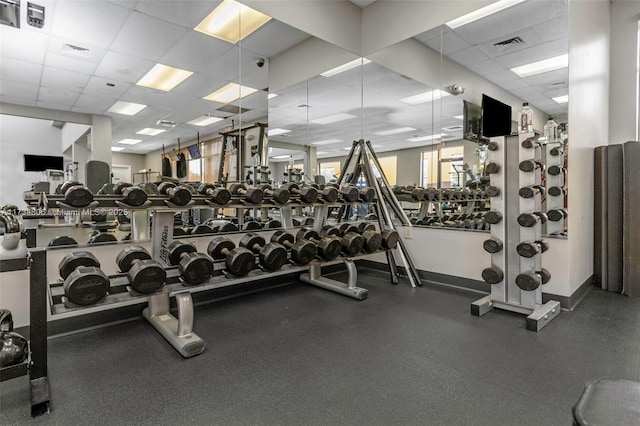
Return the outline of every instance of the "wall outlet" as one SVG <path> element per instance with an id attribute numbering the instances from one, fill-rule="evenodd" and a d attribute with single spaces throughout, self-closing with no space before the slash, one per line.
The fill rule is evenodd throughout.
<path id="1" fill-rule="evenodd" d="M 404 237 L 407 239 L 412 239 L 412 232 L 413 228 L 411 227 L 404 227 Z"/>

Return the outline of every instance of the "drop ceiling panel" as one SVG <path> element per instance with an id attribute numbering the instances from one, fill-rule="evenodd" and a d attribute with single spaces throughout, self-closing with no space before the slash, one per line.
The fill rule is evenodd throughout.
<path id="1" fill-rule="evenodd" d="M 542 41 L 550 41 L 568 37 L 568 14 L 563 15 L 558 17 L 541 23 L 533 27 L 532 29 Z"/>
<path id="2" fill-rule="evenodd" d="M 204 70 L 220 57 L 233 48 L 231 44 L 195 31 L 190 31 L 159 59 L 161 63 L 172 66 L 192 71 Z"/>
<path id="3" fill-rule="evenodd" d="M 183 37 L 187 34 L 188 29 L 134 11 L 129 17 L 123 27 L 119 32 L 112 44 L 111 49 L 115 51 L 139 57 L 153 61 L 157 61 Z"/>
<path id="4" fill-rule="evenodd" d="M 73 58 L 49 52 L 46 56 L 44 64 L 49 67 L 65 70 L 79 72 L 89 75 L 93 73 L 97 67 L 96 63 Z"/>
<path id="5" fill-rule="evenodd" d="M 67 110 L 69 109 L 69 105 L 61 103 L 57 103 L 41 101 L 39 100 L 36 105 L 42 108 L 46 108 L 56 110 Z"/>
<path id="6" fill-rule="evenodd" d="M 3 80 L 7 85 L 7 82 L 18 82 L 30 84 L 36 84 L 40 82 L 43 66 L 29 62 L 25 62 L 8 58 L 3 58 L 1 61 L 0 74 L 0 80 Z"/>
<path id="7" fill-rule="evenodd" d="M 95 70 L 95 75 L 119 82 L 135 83 L 154 66 L 154 62 L 128 55 L 111 51 L 108 51 L 101 62 Z"/>
<path id="8" fill-rule="evenodd" d="M 64 70 L 46 66 L 43 69 L 41 84 L 43 87 L 54 88 L 61 90 L 67 90 L 79 93 L 81 92 L 91 76 L 85 74 Z"/>
<path id="9" fill-rule="evenodd" d="M 30 106 L 37 106 L 37 102 L 35 98 L 29 99 L 17 97 L 14 97 L 4 96 L 0 94 L 0 102 L 3 103 L 19 105 Z"/>
<path id="10" fill-rule="evenodd" d="M 443 31 L 442 37 L 438 36 L 427 41 L 425 44 L 434 50 L 443 54 L 448 55 L 468 47 L 477 41 L 475 40 L 468 41 L 462 38 L 455 32 L 447 29 Z"/>
<path id="11" fill-rule="evenodd" d="M 504 68 L 494 60 L 487 60 L 485 61 L 469 65 L 468 68 L 480 75 L 484 76 L 488 75 L 492 73 L 496 73 L 504 70 Z"/>
<path id="12" fill-rule="evenodd" d="M 66 89 L 57 88 L 53 87 L 40 87 L 38 94 L 38 103 L 42 102 L 64 106 L 62 109 L 68 110 L 75 102 L 79 95 L 79 92 L 73 92 Z"/>
<path id="13" fill-rule="evenodd" d="M 106 97 L 106 98 L 117 99 L 125 93 L 131 86 L 131 84 L 119 82 L 115 83 L 110 79 L 96 76 L 92 76 L 84 87 L 83 91 L 83 95 Z M 113 87 L 109 85 L 111 83 Z"/>
<path id="14" fill-rule="evenodd" d="M 0 50 L 2 58 L 10 58 L 42 65 L 47 50 L 48 42 L 48 35 L 45 33 L 40 33 L 29 31 L 25 31 L 8 26 L 0 25 Z"/>
<path id="15" fill-rule="evenodd" d="M 28 100 L 36 100 L 38 92 L 39 86 L 30 84 L 15 82 L 9 82 L 2 80 L 0 83 L 0 95 L 4 97 L 20 98 Z"/>
<path id="16" fill-rule="evenodd" d="M 213 1 L 190 0 L 172 1 L 154 1 L 145 0 L 137 2 L 135 9 L 140 12 L 153 17 L 190 29 L 194 28 L 198 24 L 216 8 L 222 2 L 217 0 Z"/>
<path id="17" fill-rule="evenodd" d="M 525 82 L 531 86 L 538 85 L 544 85 L 563 82 L 568 82 L 568 68 L 565 68 L 557 70 L 551 71 L 524 78 Z"/>
<path id="18" fill-rule="evenodd" d="M 218 76 L 213 76 L 209 74 L 206 75 L 198 73 L 194 73 L 193 75 L 173 89 L 172 92 L 178 93 L 196 98 L 202 98 L 212 92 L 217 88 L 222 87 L 228 83 L 228 80 L 222 79 Z"/>
<path id="19" fill-rule="evenodd" d="M 242 48 L 266 58 L 272 57 L 292 47 L 309 37 L 309 35 L 284 23 L 272 19 L 246 38 L 241 41 Z"/>
<path id="20" fill-rule="evenodd" d="M 568 53 L 568 39 L 564 38 L 540 44 L 532 47 L 508 54 L 500 56 L 495 58 L 495 61 L 506 68 L 510 68 L 546 59 Z"/>
<path id="21" fill-rule="evenodd" d="M 59 37 L 77 41 L 78 44 L 85 43 L 103 48 L 108 48 L 131 13 L 131 10 L 113 3 L 109 3 L 101 1 L 69 1 L 57 1 L 55 12 L 55 18 L 52 28 L 52 34 Z"/>
<path id="22" fill-rule="evenodd" d="M 115 103 L 117 98 L 110 98 L 93 95 L 81 94 L 80 95 L 75 102 L 74 107 L 79 108 L 89 108 L 95 111 L 96 110 L 100 111 L 103 113 L 108 109 Z"/>
<path id="23" fill-rule="evenodd" d="M 477 49 L 473 47 L 469 47 L 458 51 L 450 55 L 449 58 L 461 64 L 466 66 L 487 60 L 491 57 L 485 53 L 481 49 Z"/>

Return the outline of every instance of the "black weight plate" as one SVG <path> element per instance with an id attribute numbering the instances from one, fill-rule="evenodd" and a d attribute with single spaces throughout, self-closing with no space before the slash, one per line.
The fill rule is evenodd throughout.
<path id="1" fill-rule="evenodd" d="M 273 191 L 272 192 L 272 196 L 273 200 L 277 202 L 277 203 L 284 204 L 288 202 L 290 198 L 290 193 L 287 189 L 280 188 Z"/>
<path id="2" fill-rule="evenodd" d="M 484 216 L 486 222 L 490 224 L 497 224 L 501 222 L 502 220 L 502 215 L 500 212 L 494 211 L 488 211 Z"/>
<path id="3" fill-rule="evenodd" d="M 128 272 L 129 283 L 132 289 L 141 294 L 148 294 L 153 293 L 163 287 L 166 282 L 166 272 L 157 261 L 149 259 L 135 263 Z"/>
<path id="4" fill-rule="evenodd" d="M 417 201 L 424 201 L 426 196 L 426 192 L 425 192 L 424 188 L 414 188 L 411 192 L 412 198 Z"/>
<path id="5" fill-rule="evenodd" d="M 526 242 L 522 242 L 517 245 L 516 250 L 519 255 L 526 258 L 531 258 L 535 256 L 535 255 L 539 253 L 539 248 L 538 244 L 534 243 Z"/>
<path id="6" fill-rule="evenodd" d="M 497 239 L 491 238 L 492 239 L 488 239 L 483 242 L 483 247 L 485 251 L 492 254 L 500 252 L 503 248 L 503 243 Z"/>
<path id="7" fill-rule="evenodd" d="M 489 284 L 497 284 L 503 281 L 504 277 L 503 271 L 499 268 L 495 266 L 491 266 L 493 267 L 485 268 L 482 272 L 482 276 L 483 280 Z"/>
<path id="8" fill-rule="evenodd" d="M 345 234 L 342 240 L 343 250 L 348 256 L 352 256 L 358 253 L 363 250 L 364 244 L 364 239 L 358 234 L 354 232 L 350 232 Z"/>
<path id="9" fill-rule="evenodd" d="M 248 202 L 252 204 L 260 204 L 262 201 L 264 197 L 264 193 L 261 189 L 253 187 L 247 189 L 245 196 L 244 194 L 244 199 Z"/>
<path id="10" fill-rule="evenodd" d="M 343 200 L 347 201 L 348 202 L 353 202 L 357 201 L 359 196 L 359 192 L 357 188 L 353 186 L 349 186 L 345 187 L 342 187 L 340 190 Z"/>
<path id="11" fill-rule="evenodd" d="M 79 267 L 66 277 L 63 287 L 65 295 L 73 304 L 86 306 L 93 304 L 103 299 L 106 295 L 108 291 L 110 283 L 108 277 L 97 267 L 92 266 L 88 267 Z"/>
<path id="12" fill-rule="evenodd" d="M 215 186 L 211 184 L 203 183 L 202 184 L 201 183 L 197 189 L 198 194 L 207 195 L 207 192 L 215 190 Z"/>
<path id="13" fill-rule="evenodd" d="M 532 187 L 523 187 L 519 189 L 519 193 L 520 197 L 525 198 L 532 198 L 536 195 L 537 191 Z"/>
<path id="14" fill-rule="evenodd" d="M 341 232 L 339 227 L 331 225 L 324 225 L 320 231 L 319 236 L 324 238 L 324 237 L 332 235 L 335 236 L 340 236 Z"/>
<path id="15" fill-rule="evenodd" d="M 225 259 L 225 268 L 232 274 L 238 276 L 246 276 L 255 266 L 255 258 L 252 252 L 245 248 L 240 247 L 232 250 L 229 255 Z"/>
<path id="16" fill-rule="evenodd" d="M 485 194 L 489 197 L 494 197 L 499 196 L 501 192 L 499 187 L 494 186 L 488 186 L 485 191 Z"/>
<path id="17" fill-rule="evenodd" d="M 525 160 L 519 163 L 519 170 L 523 171 L 524 172 L 532 172 L 536 167 L 536 163 L 532 160 Z"/>
<path id="18" fill-rule="evenodd" d="M 96 257 L 91 253 L 86 251 L 76 251 L 65 256 L 59 264 L 59 273 L 61 278 L 65 279 L 76 269 L 80 267 L 100 267 L 100 264 Z"/>
<path id="19" fill-rule="evenodd" d="M 78 244 L 76 240 L 70 237 L 66 236 L 58 236 L 51 240 L 48 244 L 49 247 L 62 246 L 77 246 Z"/>
<path id="20" fill-rule="evenodd" d="M 275 231 L 271 238 L 271 242 L 275 242 L 283 245 L 287 247 L 286 243 L 293 244 L 295 240 L 295 237 L 291 234 L 287 232 L 282 230 Z"/>
<path id="21" fill-rule="evenodd" d="M 399 239 L 400 238 L 398 232 L 394 230 L 384 230 L 381 232 L 382 240 L 382 247 L 385 249 L 393 249 L 397 247 Z"/>
<path id="22" fill-rule="evenodd" d="M 538 218 L 533 214 L 527 213 L 523 213 L 518 216 L 517 220 L 518 224 L 524 227 L 531 227 L 535 225 L 538 221 Z M 492 223 L 488 221 L 487 219 L 487 222 Z M 486 214 L 485 217 L 486 219 Z"/>
<path id="23" fill-rule="evenodd" d="M 60 190 L 59 193 L 61 194 L 65 194 L 67 190 L 73 186 L 83 186 L 81 185 L 83 184 L 78 181 L 66 181 L 60 186 Z"/>
<path id="24" fill-rule="evenodd" d="M 342 249 L 342 243 L 340 237 L 329 236 L 322 239 L 319 243 L 317 247 L 317 251 L 319 256 L 328 261 L 332 260 L 338 257 Z"/>
<path id="25" fill-rule="evenodd" d="M 552 209 L 547 212 L 547 216 L 550 221 L 559 221 L 564 219 L 565 218 L 564 211 L 559 209 Z"/>
<path id="26" fill-rule="evenodd" d="M 220 205 L 224 205 L 228 203 L 231 199 L 231 192 L 225 188 L 217 188 L 215 189 L 214 189 L 211 195 L 212 199 L 213 202 Z"/>
<path id="27" fill-rule="evenodd" d="M 365 251 L 369 252 L 373 252 L 377 251 L 380 247 L 382 243 L 382 236 L 378 232 L 371 230 L 365 230 L 362 234 L 364 241 L 364 247 Z"/>
<path id="28" fill-rule="evenodd" d="M 255 253 L 260 252 L 261 248 L 265 246 L 266 242 L 263 237 L 257 234 L 253 233 L 248 233 L 242 238 L 239 244 L 240 247 L 244 247 Z"/>
<path id="29" fill-rule="evenodd" d="M 286 248 L 280 244 L 271 242 L 266 244 L 259 254 L 259 261 L 262 266 L 266 269 L 271 271 L 275 271 L 280 269 L 284 265 L 288 262 L 288 257 Z"/>
<path id="30" fill-rule="evenodd" d="M 559 196 L 563 195 L 563 191 L 564 192 L 562 188 L 555 186 L 550 188 L 549 187 L 548 193 L 549 195 L 554 196 Z"/>
<path id="31" fill-rule="evenodd" d="M 360 200 L 367 203 L 372 201 L 375 197 L 375 193 L 374 189 L 369 187 L 364 187 L 366 188 L 362 188 L 359 190 L 359 194 Z"/>
<path id="32" fill-rule="evenodd" d="M 534 273 L 521 273 L 516 276 L 516 285 L 522 290 L 527 291 L 531 291 L 536 290 L 540 286 L 542 282 L 541 278 L 538 274 Z"/>
<path id="33" fill-rule="evenodd" d="M 315 244 L 305 240 L 298 240 L 294 245 L 291 250 L 291 257 L 293 261 L 299 264 L 304 265 L 309 263 L 316 258 L 316 248 Z"/>
<path id="34" fill-rule="evenodd" d="M 563 170 L 560 166 L 554 165 L 555 166 L 550 166 L 548 169 L 548 173 L 555 176 L 560 174 L 564 171 Z"/>
<path id="35" fill-rule="evenodd" d="M 264 225 L 264 229 L 270 229 L 281 228 L 282 226 L 281 222 L 277 220 L 268 220 Z"/>
<path id="36" fill-rule="evenodd" d="M 173 231 L 173 236 L 182 236 L 187 235 L 187 233 L 184 228 L 180 227 L 176 227 Z"/>
<path id="37" fill-rule="evenodd" d="M 544 240 L 539 240 L 541 241 L 536 241 L 537 244 L 539 244 L 541 248 L 541 252 L 544 253 L 549 249 L 549 244 L 548 242 Z"/>
<path id="38" fill-rule="evenodd" d="M 134 260 L 144 260 L 151 259 L 150 255 L 146 249 L 140 246 L 131 246 L 126 248 L 119 252 L 116 258 L 116 263 L 121 271 L 126 273 L 132 268 L 134 264 Z"/>
<path id="39" fill-rule="evenodd" d="M 177 186 L 173 183 L 169 182 L 161 182 L 157 187 L 157 192 L 160 194 L 164 195 L 168 195 L 167 191 L 172 188 L 174 188 Z"/>
<path id="40" fill-rule="evenodd" d="M 214 232 L 236 232 L 239 230 L 238 226 L 230 222 L 227 222 L 222 225 L 218 226 L 216 231 Z"/>
<path id="41" fill-rule="evenodd" d="M 490 174 L 498 173 L 500 170 L 500 165 L 496 163 L 492 162 L 489 162 L 485 167 L 485 174 L 489 175 Z"/>
<path id="42" fill-rule="evenodd" d="M 490 151 L 496 151 L 499 149 L 499 145 L 497 142 L 493 141 L 492 141 L 487 144 L 487 149 Z"/>
<path id="43" fill-rule="evenodd" d="M 256 221 L 248 221 L 247 223 L 246 221 L 242 228 L 244 231 L 257 230 L 261 230 L 262 228 L 262 226 L 260 222 Z"/>
<path id="44" fill-rule="evenodd" d="M 93 195 L 87 187 L 83 186 L 73 186 L 65 192 L 65 199 L 66 203 L 73 207 L 85 207 L 89 205 L 93 200 Z"/>
<path id="45" fill-rule="evenodd" d="M 230 252 L 235 249 L 235 245 L 232 241 L 225 237 L 217 237 L 212 240 L 208 245 L 207 252 L 212 258 L 217 260 L 226 258 L 225 252 Z"/>
<path id="46" fill-rule="evenodd" d="M 312 239 L 317 241 L 321 239 L 318 233 L 311 229 L 306 228 L 302 228 L 297 232 L 296 237 L 296 241 L 301 239 L 305 239 L 311 241 Z"/>
<path id="47" fill-rule="evenodd" d="M 185 188 L 179 187 L 177 188 L 171 188 L 168 192 L 171 201 L 176 205 L 183 206 L 187 204 L 191 201 L 192 195 L 190 191 Z"/>
<path id="48" fill-rule="evenodd" d="M 147 195 L 141 188 L 137 187 L 128 187 L 121 193 L 124 197 L 124 203 L 125 203 L 131 206 L 140 206 L 144 204 L 147 200 Z"/>
<path id="49" fill-rule="evenodd" d="M 300 198 L 303 202 L 310 203 L 314 203 L 317 201 L 318 195 L 318 191 L 316 188 L 309 186 L 304 186 L 304 187 L 300 189 Z"/>
<path id="50" fill-rule="evenodd" d="M 550 275 L 549 271 L 544 268 L 541 268 L 541 270 L 537 272 L 540 276 L 541 278 L 541 282 L 543 285 L 548 283 L 549 282 L 551 278 L 551 273 Z"/>
<path id="51" fill-rule="evenodd" d="M 325 187 L 322 191 L 322 198 L 326 201 L 332 203 L 336 201 L 337 201 L 338 196 L 338 192 L 336 188 L 330 187 Z"/>
<path id="52" fill-rule="evenodd" d="M 99 233 L 90 238 L 89 242 L 87 243 L 92 245 L 95 244 L 111 242 L 115 242 L 117 241 L 117 237 L 113 234 L 105 232 L 99 232 Z"/>
<path id="53" fill-rule="evenodd" d="M 194 226 L 190 233 L 193 235 L 197 235 L 208 234 L 213 232 L 212 228 L 207 225 L 203 224 L 198 225 Z"/>
<path id="54" fill-rule="evenodd" d="M 189 255 L 181 259 L 179 266 L 180 273 L 185 283 L 195 285 L 203 283 L 209 279 L 213 275 L 214 269 L 213 260 L 205 254 L 201 253 L 190 253 Z"/>
<path id="55" fill-rule="evenodd" d="M 198 251 L 194 244 L 178 240 L 174 240 L 167 248 L 169 264 L 174 265 L 178 265 L 181 260 L 181 255 L 184 253 L 194 253 Z"/>
<path id="56" fill-rule="evenodd" d="M 366 232 L 364 231 L 370 230 L 375 231 L 376 229 L 375 225 L 372 223 L 364 222 L 360 222 L 357 226 L 358 232 L 361 233 Z"/>

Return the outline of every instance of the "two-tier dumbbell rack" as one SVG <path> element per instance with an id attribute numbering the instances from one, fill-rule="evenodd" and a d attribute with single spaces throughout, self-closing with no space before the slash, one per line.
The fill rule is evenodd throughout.
<path id="1" fill-rule="evenodd" d="M 481 316 L 496 308 L 516 312 L 527 315 L 526 328 L 532 331 L 539 331 L 560 313 L 560 303 L 552 300 L 542 304 L 542 285 L 531 291 L 521 289 L 516 282 L 520 274 L 541 272 L 541 251 L 529 258 L 519 255 L 516 248 L 522 241 L 541 242 L 541 220 L 530 227 L 521 226 L 517 219 L 520 214 L 541 212 L 541 193 L 529 198 L 520 197 L 519 192 L 521 187 L 541 185 L 541 171 L 539 167 L 529 172 L 520 171 L 519 166 L 522 161 L 529 160 L 539 161 L 541 157 L 541 150 L 538 144 L 533 142 L 535 135 L 530 132 L 516 136 L 499 137 L 491 138 L 487 161 L 498 166 L 490 175 L 490 184 L 500 192 L 491 198 L 491 211 L 499 214 L 503 218 L 499 222 L 491 225 L 491 239 L 502 245 L 501 249 L 491 254 L 491 263 L 493 270 L 502 274 L 502 279 L 491 285 L 491 294 L 476 301 L 471 304 L 471 315 Z"/>

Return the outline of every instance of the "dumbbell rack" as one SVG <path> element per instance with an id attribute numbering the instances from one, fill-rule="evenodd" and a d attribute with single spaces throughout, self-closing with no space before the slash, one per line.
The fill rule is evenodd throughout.
<path id="1" fill-rule="evenodd" d="M 532 331 L 539 331 L 560 313 L 560 302 L 554 301 L 542 302 L 542 285 L 531 291 L 522 290 L 516 283 L 517 275 L 526 272 L 541 271 L 541 252 L 530 258 L 520 257 L 515 248 L 522 241 L 541 241 L 541 222 L 536 223 L 533 227 L 521 227 L 517 221 L 518 214 L 525 213 L 541 212 L 541 195 L 537 194 L 531 198 L 523 198 L 519 196 L 519 188 L 531 185 L 541 185 L 541 170 L 536 168 L 533 172 L 521 172 L 518 167 L 521 161 L 535 159 L 540 160 L 540 147 L 534 143 L 535 148 L 522 148 L 522 142 L 534 137 L 534 133 L 525 133 L 517 136 L 499 137 L 491 138 L 491 142 L 496 144 L 496 149 L 488 151 L 488 161 L 500 166 L 499 171 L 490 175 L 490 184 L 500 189 L 500 195 L 491 198 L 491 210 L 501 213 L 503 219 L 498 223 L 491 225 L 491 237 L 503 243 L 503 249 L 491 255 L 491 264 L 503 271 L 504 277 L 500 282 L 491 285 L 491 294 L 471 303 L 471 315 L 481 316 L 496 308 L 527 315 L 526 328 Z"/>
<path id="2" fill-rule="evenodd" d="M 565 173 L 554 175 L 549 173 L 550 166 L 564 167 L 565 159 L 563 151 L 564 144 L 560 142 L 555 143 L 548 143 L 543 146 L 546 152 L 546 163 L 547 167 L 545 171 L 546 175 L 545 177 L 546 183 L 545 185 L 547 190 L 545 202 L 545 211 L 549 211 L 555 209 L 565 209 L 565 204 L 566 196 L 562 193 L 558 195 L 549 194 L 548 190 L 553 187 L 560 188 L 564 190 L 567 178 Z M 544 226 L 546 230 L 545 234 L 550 235 L 554 235 L 563 234 L 565 230 L 564 224 L 564 220 L 548 220 Z M 558 149 L 558 155 L 552 155 L 551 152 Z"/>
<path id="3" fill-rule="evenodd" d="M 147 302 L 148 306 L 143 312 L 143 316 L 185 357 L 195 356 L 205 350 L 205 342 L 193 332 L 193 304 L 191 293 L 221 288 L 251 281 L 310 270 L 310 280 L 305 273 L 300 278 L 308 283 L 361 300 L 367 297 L 367 290 L 356 287 L 357 272 L 352 258 L 339 258 L 330 262 L 313 261 L 306 266 L 286 265 L 278 271 L 273 272 L 256 269 L 244 277 L 231 276 L 224 271 L 224 262 L 216 262 L 214 276 L 203 284 L 187 287 L 182 284 L 177 267 L 167 266 L 167 283 L 162 290 L 151 295 L 140 295 L 129 288 L 127 275 L 123 274 L 111 274 L 109 294 L 101 301 L 91 306 L 76 306 L 65 299 L 61 281 L 47 283 L 46 266 L 40 276 L 39 288 L 48 290 L 48 297 L 52 318 L 61 319 Z M 149 196 L 149 205 L 137 208 L 123 205 L 118 196 L 100 195 L 93 199 L 101 208 L 127 208 L 132 210 L 132 231 L 135 239 L 150 238 L 151 258 L 169 265 L 167 247 L 173 241 L 174 213 L 197 207 L 204 208 L 234 208 L 239 209 L 277 207 L 282 210 L 284 227 L 290 227 L 291 210 L 301 207 L 312 207 L 316 209 L 317 226 L 326 222 L 327 209 L 345 206 L 343 200 L 330 203 L 319 201 L 313 204 L 301 203 L 297 199 L 281 205 L 266 201 L 259 205 L 248 204 L 234 196 L 229 204 L 217 205 L 210 201 L 210 197 L 195 195 L 188 205 L 176 206 L 167 201 L 167 196 Z M 321 267 L 334 264 L 345 263 L 349 276 L 347 284 L 321 277 Z M 61 196 L 52 196 L 47 201 L 48 208 L 62 208 Z M 177 319 L 169 311 L 171 297 L 175 297 L 178 310 Z M 110 250 L 123 248 L 131 244 L 127 241 L 103 246 Z M 212 236 L 190 236 L 184 238 L 193 241 L 208 241 Z M 153 219 L 150 236 L 149 231 L 149 210 L 153 211 Z M 41 251 L 45 258 L 38 263 L 46 265 L 46 252 Z M 362 254 L 353 258 L 366 257 L 377 253 Z M 254 231 L 264 235 L 269 231 Z M 71 252 L 75 249 L 61 249 Z"/>

